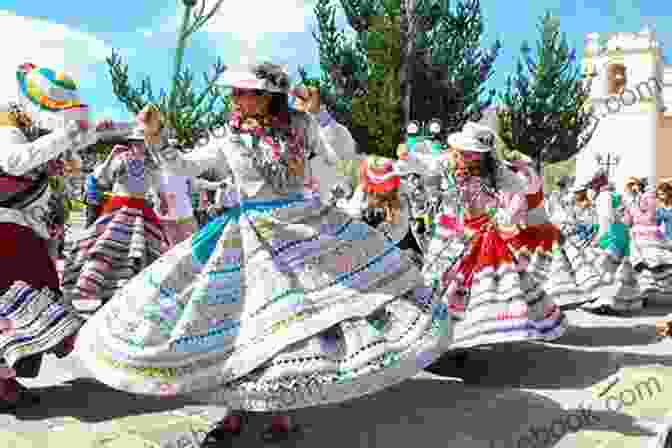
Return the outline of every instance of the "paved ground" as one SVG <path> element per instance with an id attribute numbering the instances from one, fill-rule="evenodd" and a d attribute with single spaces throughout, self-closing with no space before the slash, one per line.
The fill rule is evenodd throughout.
<path id="1" fill-rule="evenodd" d="M 605 447 L 615 448 L 651 446 L 672 408 L 672 340 L 658 340 L 655 335 L 655 322 L 672 311 L 672 306 L 654 305 L 645 312 L 632 317 L 595 316 L 581 311 L 567 312 L 573 327 L 557 344 L 523 344 L 473 351 L 463 367 L 447 357 L 434 365 L 432 370 L 402 384 L 372 396 L 341 404 L 296 412 L 296 418 L 306 425 L 305 433 L 284 445 L 299 448 L 329 447 L 386 448 L 405 448 L 422 442 L 450 448 Z M 41 378 L 25 382 L 41 393 L 43 401 L 40 407 L 13 415 L 0 415 L 0 448 L 150 448 L 190 448 L 185 434 L 191 426 L 202 430 L 225 414 L 227 409 L 193 405 L 178 401 L 131 395 L 112 390 L 90 379 L 74 357 L 61 360 L 47 357 Z M 254 416 L 247 431 L 232 446 L 249 447 L 263 446 L 257 435 L 266 421 L 262 416 Z M 596 397 L 618 372 L 621 378 L 602 398 Z M 167 444 L 181 433 L 185 435 L 181 443 Z"/>

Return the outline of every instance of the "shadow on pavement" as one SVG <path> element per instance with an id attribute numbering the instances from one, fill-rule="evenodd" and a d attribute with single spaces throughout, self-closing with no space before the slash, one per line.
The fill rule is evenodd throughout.
<path id="1" fill-rule="evenodd" d="M 634 317 L 665 317 L 672 314 L 672 305 L 669 303 L 672 302 L 672 298 L 668 297 L 663 303 L 662 299 L 650 299 L 649 304 L 647 307 L 632 313 L 631 316 Z"/>
<path id="2" fill-rule="evenodd" d="M 127 416 L 175 410 L 196 403 L 184 399 L 168 398 L 142 395 L 135 395 L 113 389 L 92 379 L 79 378 L 59 385 L 31 388 L 32 392 L 39 394 L 41 400 L 39 405 L 33 407 L 17 410 L 14 414 L 18 420 L 37 420 L 61 417 L 73 417 L 85 423 L 96 423 Z"/>
<path id="3" fill-rule="evenodd" d="M 656 329 L 654 325 L 643 324 L 629 327 L 605 326 L 593 326 L 589 327 L 575 326 L 571 327 L 569 331 L 555 342 L 561 345 L 593 347 L 618 347 L 647 345 L 657 342 L 659 339 L 656 333 Z"/>
<path id="4" fill-rule="evenodd" d="M 433 374 L 445 377 L 461 378 L 467 384 L 488 387 L 543 389 L 582 389 L 590 386 L 617 372 L 620 367 L 654 364 L 672 365 L 672 360 L 668 357 L 630 353 L 575 350 L 546 344 L 521 343 L 506 345 L 496 345 L 489 349 L 473 349 L 467 352 L 466 362 L 461 366 L 451 358 L 455 354 L 449 352 L 425 370 Z"/>
<path id="5" fill-rule="evenodd" d="M 518 439 L 529 433 L 532 427 L 546 427 L 556 420 L 566 421 L 570 415 L 580 412 L 576 410 L 563 410 L 559 403 L 547 397 L 527 391 L 478 389 L 456 383 L 432 379 L 414 379 L 371 396 L 344 403 L 317 408 L 300 410 L 293 413 L 296 421 L 304 426 L 304 432 L 281 446 L 301 448 L 341 448 L 345 446 L 367 448 L 404 448 L 418 446 L 429 439 L 439 442 L 441 446 L 465 448 L 503 448 L 516 447 Z M 606 415 L 596 413 L 597 427 L 608 427 L 611 431 L 642 436 L 653 436 L 650 431 L 637 425 L 633 418 L 622 415 Z M 246 431 L 231 445 L 243 447 L 262 446 L 258 435 L 270 421 L 259 414 L 252 417 Z"/>
<path id="6" fill-rule="evenodd" d="M 530 435 L 534 431 L 552 427 L 553 421 L 569 422 L 570 416 L 585 415 L 585 411 L 574 409 L 564 410 L 558 402 L 546 396 L 527 391 L 504 388 L 478 388 L 451 381 L 432 379 L 413 379 L 373 395 L 343 403 L 295 411 L 291 413 L 304 427 L 305 431 L 280 446 L 303 448 L 341 448 L 345 446 L 367 448 L 405 448 L 419 445 L 424 440 L 440 440 L 442 446 L 465 448 L 503 448 L 516 447 L 519 439 Z M 85 423 L 95 423 L 116 418 L 171 410 L 187 405 L 186 401 L 135 396 L 114 390 L 91 380 L 75 380 L 63 386 L 41 388 L 42 404 L 31 411 L 24 411 L 16 416 L 18 420 L 73 417 Z M 583 423 L 580 430 L 604 430 L 636 436 L 653 437 L 654 433 L 638 424 L 632 417 L 612 412 L 592 411 L 593 417 Z M 261 446 L 260 433 L 269 422 L 269 414 L 252 414 L 243 434 L 233 442 L 233 446 L 252 447 Z M 555 439 L 546 443 L 532 446 L 541 448 L 555 446 Z M 576 448 L 590 448 L 583 445 L 575 445 Z"/>

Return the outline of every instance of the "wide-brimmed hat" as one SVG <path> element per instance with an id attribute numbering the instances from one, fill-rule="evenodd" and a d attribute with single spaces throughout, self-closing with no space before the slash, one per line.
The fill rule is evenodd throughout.
<path id="1" fill-rule="evenodd" d="M 378 156 L 371 156 L 361 162 L 361 167 L 364 179 L 363 179 L 365 190 L 370 193 L 372 192 L 385 193 L 393 190 L 399 188 L 400 184 L 400 176 L 395 172 L 394 160 Z"/>
<path id="2" fill-rule="evenodd" d="M 492 129 L 474 122 L 467 122 L 463 127 L 461 132 L 451 134 L 448 138 L 448 144 L 453 148 L 468 152 L 485 153 L 495 150 L 496 134 Z"/>
<path id="3" fill-rule="evenodd" d="M 249 90 L 259 90 L 271 93 L 277 93 L 288 94 L 290 87 L 290 79 L 285 67 L 276 64 L 268 63 L 262 63 L 251 66 L 232 69 L 227 69 L 218 80 L 218 85 L 227 88 L 233 88 Z"/>
<path id="4" fill-rule="evenodd" d="M 77 120 L 83 120 L 88 121 L 90 118 L 88 106 L 81 103 L 76 82 L 68 74 L 43 67 L 39 67 L 34 64 L 28 63 L 19 66 L 16 73 L 18 85 L 18 105 L 22 111 L 28 114 L 35 124 L 41 128 L 51 130 L 64 127 L 67 123 Z"/>

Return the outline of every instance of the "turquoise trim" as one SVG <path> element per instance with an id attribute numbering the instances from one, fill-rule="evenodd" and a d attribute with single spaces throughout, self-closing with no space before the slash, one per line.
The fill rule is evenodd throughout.
<path id="1" fill-rule="evenodd" d="M 211 221 L 200 231 L 192 236 L 192 256 L 193 260 L 196 264 L 205 265 L 212 254 L 226 226 L 233 220 L 238 221 L 242 215 L 254 212 L 263 214 L 280 208 L 298 205 L 298 204 L 308 202 L 303 193 L 289 194 L 288 198 L 275 200 L 250 200 L 241 202 L 240 206 L 226 210 L 221 216 Z"/>

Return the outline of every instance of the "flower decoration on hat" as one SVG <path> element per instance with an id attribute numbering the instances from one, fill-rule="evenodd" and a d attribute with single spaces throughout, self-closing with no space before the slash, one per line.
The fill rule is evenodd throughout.
<path id="1" fill-rule="evenodd" d="M 451 147 L 465 152 L 482 153 L 487 153 L 495 150 L 495 133 L 491 129 L 473 122 L 467 122 L 460 132 L 452 134 L 448 137 L 448 142 Z"/>
<path id="2" fill-rule="evenodd" d="M 400 185 L 400 177 L 395 174 L 394 163 L 392 159 L 376 156 L 371 156 L 361 162 L 361 179 L 364 190 L 368 193 L 387 193 L 398 189 Z"/>
<path id="3" fill-rule="evenodd" d="M 257 90 L 272 93 L 288 94 L 290 87 L 289 75 L 285 67 L 270 63 L 262 63 L 246 69 L 230 70 L 226 70 L 221 78 L 220 83 L 223 87 L 227 87 L 244 90 Z"/>

